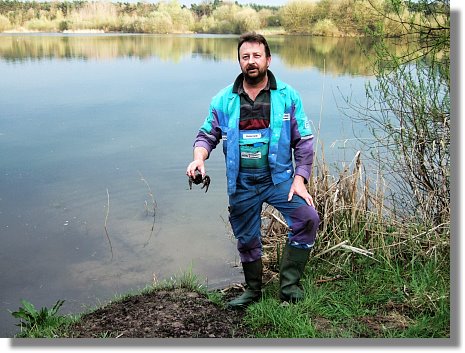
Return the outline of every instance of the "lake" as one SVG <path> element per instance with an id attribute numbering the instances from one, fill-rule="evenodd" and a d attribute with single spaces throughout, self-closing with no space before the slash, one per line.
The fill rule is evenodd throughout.
<path id="1" fill-rule="evenodd" d="M 212 181 L 207 194 L 197 186 L 189 190 L 185 170 L 192 157 L 193 140 L 208 111 L 210 100 L 218 90 L 231 83 L 240 72 L 237 60 L 237 36 L 193 35 L 0 34 L 0 268 L 0 337 L 11 337 L 19 330 L 10 312 L 19 309 L 21 298 L 30 301 L 38 308 L 52 306 L 59 298 L 66 301 L 59 313 L 78 313 L 126 293 L 189 271 L 210 287 L 221 287 L 242 279 L 236 245 L 227 223 L 227 202 L 224 160 L 219 147 L 207 162 L 207 171 Z M 345 150 L 354 136 L 354 127 L 339 109 L 344 95 L 364 100 L 364 85 L 372 78 L 367 57 L 355 39 L 272 36 L 267 38 L 272 52 L 271 70 L 279 78 L 295 87 L 301 94 L 306 112 L 312 119 L 319 143 L 323 143 L 326 162 L 338 164 L 351 160 L 353 155 Z M 151 193 L 156 203 L 155 220 Z"/>

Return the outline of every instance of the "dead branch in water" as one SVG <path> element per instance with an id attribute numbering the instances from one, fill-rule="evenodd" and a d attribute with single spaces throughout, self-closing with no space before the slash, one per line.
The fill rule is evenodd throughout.
<path id="1" fill-rule="evenodd" d="M 107 239 L 110 247 L 111 253 L 111 261 L 113 258 L 113 251 L 111 242 L 107 228 L 107 224 L 108 220 L 110 205 L 110 200 L 108 188 L 106 189 L 107 195 L 107 207 L 105 219 L 104 224 L 104 228 Z"/>
<path id="2" fill-rule="evenodd" d="M 140 179 L 146 186 L 148 190 L 148 195 L 150 196 L 152 203 L 152 212 L 153 220 L 151 230 L 147 240 L 144 245 L 144 247 L 147 246 L 152 236 L 154 230 L 156 215 L 156 211 L 157 205 L 155 200 L 153 194 L 152 190 L 149 184 L 140 171 L 138 171 L 139 175 L 140 175 Z M 146 200 L 145 202 L 145 207 L 147 216 L 148 214 L 148 204 Z"/>

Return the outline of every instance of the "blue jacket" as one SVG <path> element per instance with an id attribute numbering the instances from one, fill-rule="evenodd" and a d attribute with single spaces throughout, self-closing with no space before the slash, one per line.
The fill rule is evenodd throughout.
<path id="1" fill-rule="evenodd" d="M 299 94 L 291 86 L 277 79 L 277 89 L 270 90 L 271 94 L 270 123 L 270 137 L 268 157 L 273 183 L 277 184 L 287 180 L 294 175 L 294 168 L 292 150 L 294 150 L 294 159 L 296 167 L 296 173 L 308 180 L 313 160 L 313 137 L 309 119 L 304 112 Z M 206 148 L 209 153 L 214 149 L 219 142 L 223 139 L 223 150 L 225 154 L 227 185 L 228 194 L 231 195 L 235 193 L 240 164 L 239 140 L 240 96 L 233 92 L 233 83 L 223 89 L 212 99 L 209 113 L 197 136 L 194 147 L 200 146 Z"/>

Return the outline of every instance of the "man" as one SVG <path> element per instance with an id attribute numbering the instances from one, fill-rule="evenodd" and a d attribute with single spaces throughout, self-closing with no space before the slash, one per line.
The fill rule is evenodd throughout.
<path id="1" fill-rule="evenodd" d="M 205 162 L 214 148 L 222 140 L 226 164 L 227 186 L 229 198 L 229 219 L 235 236 L 247 286 L 244 293 L 227 304 L 232 308 L 244 307 L 261 299 L 262 279 L 261 209 L 264 202 L 273 206 L 282 213 L 290 229 L 280 264 L 280 297 L 282 301 L 294 302 L 303 298 L 303 291 L 300 285 L 300 280 L 316 237 L 319 221 L 312 199 L 305 185 L 308 181 L 313 160 L 313 137 L 308 119 L 304 112 L 299 94 L 290 86 L 276 78 L 269 69 L 271 56 L 267 41 L 263 36 L 255 33 L 245 33 L 240 37 L 238 45 L 238 59 L 242 73 L 236 78 L 235 82 L 222 90 L 212 99 L 209 114 L 198 133 L 194 144 L 193 161 L 188 165 L 186 174 L 193 178 L 197 169 L 202 175 L 206 174 Z"/>

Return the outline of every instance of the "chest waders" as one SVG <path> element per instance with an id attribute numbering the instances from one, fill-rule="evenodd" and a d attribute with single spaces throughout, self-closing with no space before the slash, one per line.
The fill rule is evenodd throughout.
<path id="1" fill-rule="evenodd" d="M 239 146 L 240 152 L 240 164 L 241 168 L 259 169 L 268 167 L 268 158 L 269 142 L 270 128 L 254 130 L 240 130 Z"/>
<path id="2" fill-rule="evenodd" d="M 239 142 L 240 156 L 240 164 L 242 168 L 260 169 L 268 166 L 268 155 L 269 133 L 269 128 L 257 130 L 241 130 Z M 242 262 L 242 266 L 246 285 L 246 289 L 243 294 L 228 303 L 228 307 L 232 309 L 244 308 L 252 303 L 259 301 L 262 296 L 262 282 L 263 268 L 262 259 L 260 259 L 250 262 Z"/>

